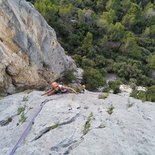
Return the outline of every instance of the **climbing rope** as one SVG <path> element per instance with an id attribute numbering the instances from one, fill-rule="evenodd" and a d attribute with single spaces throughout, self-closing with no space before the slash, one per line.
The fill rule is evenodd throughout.
<path id="1" fill-rule="evenodd" d="M 31 120 L 27 126 L 22 134 L 19 139 L 14 146 L 9 155 L 14 155 L 15 152 L 21 142 L 25 139 L 29 132 L 33 124 L 35 119 L 38 115 L 42 109 L 44 105 L 48 102 L 52 100 L 55 100 L 53 99 L 48 99 L 44 100 L 42 103 L 41 101 L 40 107 L 37 112 L 36 112 Z"/>

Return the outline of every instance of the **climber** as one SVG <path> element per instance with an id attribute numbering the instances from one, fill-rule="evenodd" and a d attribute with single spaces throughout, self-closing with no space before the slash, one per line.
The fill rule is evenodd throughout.
<path id="1" fill-rule="evenodd" d="M 76 94 L 78 93 L 72 88 L 67 86 L 61 85 L 56 82 L 52 82 L 51 85 L 51 89 L 48 90 L 48 91 L 41 95 L 42 96 L 46 95 L 49 96 L 53 94 L 61 93 L 72 92 Z"/>

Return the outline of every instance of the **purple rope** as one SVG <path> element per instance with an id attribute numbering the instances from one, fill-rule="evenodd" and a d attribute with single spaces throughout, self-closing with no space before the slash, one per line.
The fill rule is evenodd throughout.
<path id="1" fill-rule="evenodd" d="M 42 109 L 45 104 L 49 101 L 53 99 L 48 99 L 47 101 L 47 99 L 41 103 L 40 106 L 40 107 L 31 120 L 22 134 L 19 139 L 14 146 L 9 155 L 14 155 L 15 152 L 18 147 L 18 146 L 22 141 L 23 140 L 25 139 L 29 132 L 32 126 L 35 119 L 38 115 Z"/>

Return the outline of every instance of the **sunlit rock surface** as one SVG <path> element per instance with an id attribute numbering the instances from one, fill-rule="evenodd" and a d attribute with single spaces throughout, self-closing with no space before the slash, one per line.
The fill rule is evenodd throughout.
<path id="1" fill-rule="evenodd" d="M 41 102 L 47 99 L 52 99 L 46 103 L 34 122 L 34 123 L 25 140 L 21 143 L 16 151 L 15 155 L 93 155 L 154 155 L 155 149 L 155 103 L 147 102 L 143 102 L 139 100 L 131 98 L 122 94 L 117 95 L 111 94 L 105 99 L 98 99 L 99 93 L 94 93 L 86 91 L 85 94 L 62 94 L 45 97 L 40 96 L 44 92 L 35 91 L 28 93 L 24 92 L 6 97 L 0 100 L 0 121 L 1 125 L 0 128 L 0 154 L 4 155 L 8 155 L 28 124 L 39 108 Z M 25 109 L 19 114 L 21 107 L 25 107 Z M 25 117 L 26 119 L 23 124 L 21 121 Z M 10 119 L 10 123 L 6 121 Z"/>

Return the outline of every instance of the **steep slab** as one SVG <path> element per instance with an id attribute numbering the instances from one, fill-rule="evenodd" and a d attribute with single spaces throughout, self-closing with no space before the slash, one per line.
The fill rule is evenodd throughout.
<path id="1" fill-rule="evenodd" d="M 99 93 L 86 92 L 85 94 L 62 94 L 45 97 L 40 95 L 44 92 L 34 91 L 28 94 L 26 93 L 21 93 L 9 96 L 1 100 L 0 101 L 0 121 L 2 126 L 0 126 L 0 154 L 4 155 L 8 155 L 28 124 L 40 107 L 40 103 L 45 100 L 51 100 L 46 103 L 40 113 L 36 118 L 32 127 L 24 141 L 21 143 L 16 151 L 15 155 L 89 155 L 141 155 L 154 155 L 155 147 L 155 103 L 147 102 L 143 102 L 121 94 L 117 95 L 111 94 L 104 100 L 98 98 Z M 8 119 L 11 121 L 7 124 L 3 124 Z M 24 115 L 20 113 L 22 106 Z M 21 123 L 24 118 L 26 118 L 25 122 Z"/>

